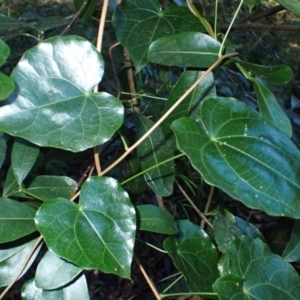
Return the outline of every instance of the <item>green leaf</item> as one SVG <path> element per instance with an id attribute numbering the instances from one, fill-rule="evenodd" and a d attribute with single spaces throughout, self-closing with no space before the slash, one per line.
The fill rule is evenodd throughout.
<path id="1" fill-rule="evenodd" d="M 81 268 L 86 269 L 92 269 L 96 268 L 106 273 L 112 273 L 124 278 L 130 278 L 130 266 L 132 258 L 135 233 L 136 228 L 135 221 L 135 211 L 126 192 L 121 187 L 116 180 L 106 177 L 90 177 L 82 186 L 80 197 L 80 201 L 78 205 L 66 199 L 61 198 L 45 201 L 38 211 L 35 218 L 36 226 L 43 236 L 49 249 L 61 257 L 76 264 Z"/>
<path id="2" fill-rule="evenodd" d="M 290 137 L 292 136 L 292 128 L 290 120 L 285 113 L 279 104 L 273 93 L 265 86 L 257 80 L 253 78 L 254 89 L 256 94 L 260 112 L 261 114 L 268 123 L 276 127 Z"/>
<path id="3" fill-rule="evenodd" d="M 164 247 L 172 258 L 176 267 L 181 271 L 186 279 L 188 287 L 194 292 L 205 292 L 212 291 L 212 285 L 218 277 L 219 273 L 217 267 L 217 252 L 208 235 L 199 227 L 187 220 L 178 221 L 179 234 L 173 237 L 169 237 L 165 240 L 163 245 Z"/>
<path id="4" fill-rule="evenodd" d="M 152 205 L 137 205 L 137 211 L 139 218 L 139 229 L 142 230 L 159 233 L 172 235 L 173 234 L 177 234 L 178 230 L 175 224 L 175 221 L 172 215 L 167 211 L 159 207 Z"/>
<path id="5" fill-rule="evenodd" d="M 29 194 L 34 197 L 41 200 L 47 200 L 56 198 L 61 197 L 69 199 L 72 197 L 76 189 L 77 183 L 72 179 L 68 177 L 64 176 L 54 176 L 42 175 L 34 178 L 27 189 L 26 189 Z"/>
<path id="6" fill-rule="evenodd" d="M 13 147 L 11 157 L 11 164 L 14 174 L 19 186 L 21 186 L 21 185 L 28 174 L 34 165 L 39 154 L 39 147 L 33 145 L 27 141 L 22 139 L 16 139 L 16 140 Z"/>
<path id="7" fill-rule="evenodd" d="M 80 276 L 75 282 L 73 282 L 69 285 L 62 288 L 51 291 L 41 289 L 37 287 L 34 278 L 25 283 L 22 288 L 22 300 L 62 300 L 66 300 L 70 299 L 75 300 L 90 300 L 89 296 L 87 284 L 86 279 L 84 275 Z"/>
<path id="8" fill-rule="evenodd" d="M 299 200 L 300 194 L 300 153 L 298 149 L 286 135 L 264 121 L 260 114 L 233 98 L 213 98 L 202 101 L 200 115 L 202 122 L 196 122 L 189 118 L 183 118 L 172 123 L 172 128 L 175 132 L 178 149 L 187 155 L 195 169 L 199 171 L 206 182 L 222 189 L 233 198 L 241 201 L 248 207 L 262 210 L 271 215 L 278 215 L 300 218 L 300 204 Z"/>
<path id="9" fill-rule="evenodd" d="M 7 150 L 6 144 L 6 140 L 5 136 L 1 131 L 0 133 L 0 168 L 1 168 L 6 156 L 6 148 Z"/>
<path id="10" fill-rule="evenodd" d="M 0 243 L 10 242 L 18 239 L 31 233 L 37 231 L 34 223 L 34 218 L 36 211 L 32 208 L 23 203 L 13 200 L 2 198 L 0 198 L 0 220 L 1 224 L 0 233 Z"/>
<path id="11" fill-rule="evenodd" d="M 250 13 L 252 10 L 254 6 L 255 8 L 255 6 L 260 4 L 261 2 L 261 0 L 243 0 L 243 4 L 245 4 L 248 8 Z"/>
<path id="12" fill-rule="evenodd" d="M 81 12 L 81 18 L 84 22 L 85 21 L 91 17 L 95 11 L 96 7 L 96 0 L 73 0 L 76 11 L 79 11 L 84 3 L 84 2 L 88 2 L 87 3 L 85 7 Z"/>
<path id="13" fill-rule="evenodd" d="M 218 55 L 221 44 L 216 40 L 209 36 L 198 32 L 184 32 L 157 39 L 150 45 L 147 53 L 148 61 L 154 63 L 169 66 L 189 67 L 208 68 L 218 59 Z"/>
<path id="14" fill-rule="evenodd" d="M 156 165 L 161 162 L 172 157 L 173 153 L 173 149 L 172 144 L 165 140 L 161 127 L 159 127 L 152 133 L 137 147 L 137 151 L 142 165 L 142 169 L 145 170 Z M 146 172 L 144 176 L 147 183 L 154 192 L 155 193 L 163 197 L 171 195 L 173 191 L 173 184 L 175 172 L 174 169 L 174 161 L 171 161 L 164 164 L 151 169 L 150 171 Z M 154 124 L 153 121 L 140 114 L 135 114 L 136 120 L 136 138 L 138 139 L 144 135 Z"/>
<path id="15" fill-rule="evenodd" d="M 116 35 L 119 42 L 127 48 L 134 63 L 137 73 L 147 64 L 147 50 L 150 44 L 155 40 L 161 37 L 175 34 L 176 33 L 190 31 L 200 31 L 202 26 L 197 18 L 191 13 L 187 7 L 182 7 L 170 6 L 163 10 L 162 10 L 158 0 L 146 0 L 142 1 L 138 0 L 127 0 L 122 2 L 117 7 L 113 20 Z"/>
<path id="16" fill-rule="evenodd" d="M 240 239 L 236 239 L 229 244 L 227 248 L 227 252 L 229 256 L 229 275 L 222 277 L 215 282 L 213 286 L 214 290 L 218 293 L 221 299 L 298 299 L 300 292 L 300 281 L 299 276 L 293 267 L 278 255 L 273 254 L 265 244 L 260 239 L 252 239 L 241 235 Z"/>
<path id="17" fill-rule="evenodd" d="M 101 56 L 90 42 L 75 36 L 57 36 L 40 43 L 25 53 L 23 57 L 14 70 L 12 76 L 18 88 L 4 103 L 0 110 L 0 130 L 15 136 L 19 136 L 41 146 L 55 147 L 73 151 L 81 151 L 87 148 L 103 143 L 108 140 L 121 125 L 123 121 L 123 107 L 120 101 L 107 93 L 92 93 L 91 89 L 101 80 L 103 73 L 103 61 Z"/>
<path id="18" fill-rule="evenodd" d="M 276 0 L 287 9 L 293 13 L 299 18 L 300 18 L 300 0 Z"/>
<path id="19" fill-rule="evenodd" d="M 0 245 L 0 287 L 3 287 L 9 285 L 18 273 L 22 265 L 25 261 L 30 253 L 33 247 L 37 240 L 35 239 L 21 245 L 8 244 Z M 42 242 L 34 252 L 22 273 L 19 278 L 23 276 L 31 266 L 39 252 L 42 245 Z"/>
<path id="20" fill-rule="evenodd" d="M 3 193 L 2 194 L 3 198 L 6 198 L 15 192 L 17 192 L 19 191 L 19 187 L 15 176 L 12 169 L 12 166 L 10 166 L 6 174 L 6 177 L 3 189 Z"/>
<path id="21" fill-rule="evenodd" d="M 290 240 L 286 246 L 286 247 L 282 255 L 285 260 L 289 262 L 293 262 L 299 260 L 300 258 L 300 220 L 295 220 L 292 231 Z"/>
<path id="22" fill-rule="evenodd" d="M 28 24 L 18 19 L 11 17 L 5 16 L 7 15 L 0 14 L 0 32 L 3 33 L 9 32 L 15 29 L 22 29 L 27 27 L 31 27 Z"/>
<path id="23" fill-rule="evenodd" d="M 5 63 L 7 58 L 10 54 L 10 49 L 8 45 L 2 40 L 0 38 L 0 66 L 4 64 Z"/>
<path id="24" fill-rule="evenodd" d="M 49 251 L 48 250 L 41 260 L 37 268 L 35 277 L 35 281 L 36 287 L 46 290 L 56 289 L 68 284 L 82 272 L 82 269 L 79 268 L 71 263 L 68 262 Z"/>
<path id="25" fill-rule="evenodd" d="M 15 87 L 14 81 L 9 77 L 1 73 L 0 74 L 0 100 L 3 100 L 7 98 L 13 91 Z"/>

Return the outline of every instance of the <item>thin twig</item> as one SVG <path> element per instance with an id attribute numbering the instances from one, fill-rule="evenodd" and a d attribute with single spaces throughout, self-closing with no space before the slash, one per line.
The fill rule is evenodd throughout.
<path id="1" fill-rule="evenodd" d="M 163 209 L 165 209 L 164 203 L 162 197 L 160 195 L 156 194 L 155 197 L 156 195 L 156 199 L 159 207 Z"/>
<path id="2" fill-rule="evenodd" d="M 209 210 L 211 204 L 214 191 L 214 186 L 211 186 L 210 189 L 208 199 L 206 203 L 205 209 L 204 210 L 204 214 L 207 214 Z M 204 228 L 204 220 L 202 220 L 201 223 L 201 228 Z"/>

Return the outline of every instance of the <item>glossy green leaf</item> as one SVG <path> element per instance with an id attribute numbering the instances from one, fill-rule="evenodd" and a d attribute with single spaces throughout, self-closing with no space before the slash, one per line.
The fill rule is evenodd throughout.
<path id="1" fill-rule="evenodd" d="M 71 300 L 69 299 L 76 300 L 88 300 L 90 299 L 89 295 L 88 290 L 86 279 L 84 275 L 81 275 L 77 280 L 73 282 L 69 285 L 52 291 L 42 289 L 37 287 L 34 278 L 25 283 L 22 288 L 22 300 Z"/>
<path id="2" fill-rule="evenodd" d="M 282 255 L 286 261 L 291 262 L 292 262 L 296 261 L 300 259 L 300 220 L 295 220 L 292 231 L 290 239 Z"/>
<path id="3" fill-rule="evenodd" d="M 290 120 L 279 104 L 273 93 L 265 86 L 257 80 L 253 78 L 254 89 L 256 94 L 260 112 L 261 114 L 267 122 L 288 135 L 290 138 L 292 135 L 292 128 Z"/>
<path id="4" fill-rule="evenodd" d="M 3 198 L 5 198 L 9 197 L 11 193 L 20 191 L 19 190 L 19 187 L 15 176 L 13 172 L 12 167 L 10 166 L 6 174 L 6 178 L 4 184 L 2 195 Z"/>
<path id="5" fill-rule="evenodd" d="M 69 199 L 72 197 L 75 192 L 77 184 L 74 180 L 68 177 L 64 176 L 54 176 L 42 175 L 34 178 L 27 189 L 26 189 L 30 195 L 38 199 L 43 200 L 47 200 L 56 198 L 61 197 Z"/>
<path id="6" fill-rule="evenodd" d="M 0 221 L 1 225 L 0 232 L 0 243 L 10 242 L 16 240 L 33 232 L 37 230 L 34 223 L 34 218 L 36 211 L 32 208 L 23 203 L 17 201 L 4 198 L 0 198 Z"/>
<path id="7" fill-rule="evenodd" d="M 5 63 L 7 58 L 10 54 L 10 49 L 8 45 L 2 40 L 0 38 L 0 66 L 4 64 Z"/>
<path id="8" fill-rule="evenodd" d="M 81 151 L 87 148 L 103 143 L 108 140 L 121 125 L 123 121 L 123 107 L 120 101 L 107 93 L 92 93 L 91 89 L 101 80 L 103 73 L 103 61 L 101 56 L 90 42 L 75 36 L 57 36 L 40 43 L 25 53 L 23 57 L 11 75 L 18 87 L 15 91 L 4 103 L 0 109 L 0 130 L 15 136 L 20 136 L 38 145 L 55 147 L 73 151 Z"/>
<path id="9" fill-rule="evenodd" d="M 227 248 L 227 252 L 229 256 L 229 275 L 222 277 L 215 282 L 213 286 L 214 290 L 218 293 L 221 299 L 295 299 L 299 299 L 300 289 L 300 281 L 299 276 L 292 266 L 279 256 L 272 253 L 266 245 L 260 239 L 253 239 L 243 236 L 230 243 Z"/>
<path id="10" fill-rule="evenodd" d="M 181 271 L 186 279 L 187 284 L 191 291 L 198 292 L 207 292 L 212 291 L 212 285 L 218 277 L 219 273 L 217 267 L 217 251 L 208 235 L 199 227 L 187 220 L 178 221 L 179 234 L 173 237 L 169 237 L 165 240 L 163 245 L 164 247 L 172 258 L 176 267 Z"/>
<path id="11" fill-rule="evenodd" d="M 137 151 L 142 165 L 142 169 L 145 170 L 158 164 L 159 163 L 168 159 L 173 156 L 173 149 L 172 144 L 165 140 L 161 127 L 159 127 L 152 133 L 138 146 Z M 156 167 L 145 173 L 144 177 L 147 183 L 154 192 L 159 195 L 163 197 L 171 195 L 173 190 L 173 184 L 175 172 L 174 169 L 174 161 L 171 161 Z M 145 133 L 154 125 L 153 121 L 140 114 L 136 114 L 136 134 L 138 140 Z"/>
<path id="12" fill-rule="evenodd" d="M 142 230 L 159 233 L 172 235 L 178 232 L 177 226 L 176 228 L 174 217 L 167 211 L 159 207 L 152 205 L 138 205 L 137 209 L 139 225 L 139 229 Z"/>
<path id="13" fill-rule="evenodd" d="M 48 250 L 41 260 L 36 270 L 35 281 L 35 285 L 39 288 L 46 290 L 51 290 L 56 289 L 68 284 L 82 272 L 82 269 L 69 262 L 68 262 L 61 258 L 56 255 Z"/>
<path id="14" fill-rule="evenodd" d="M 96 4 L 96 0 L 73 0 L 75 8 L 78 12 L 82 7 L 85 1 L 86 3 L 86 4 L 83 10 L 81 10 L 81 19 L 84 21 L 88 19 L 92 16 L 95 11 L 97 3 Z"/>
<path id="15" fill-rule="evenodd" d="M 13 91 L 15 87 L 14 81 L 9 77 L 4 74 L 0 73 L 0 100 L 3 100 L 7 98 Z"/>
<path id="16" fill-rule="evenodd" d="M 135 233 L 136 228 L 135 221 L 135 211 L 126 192 L 121 187 L 116 180 L 106 177 L 90 177 L 82 186 L 80 197 L 80 201 L 78 205 L 66 199 L 61 198 L 45 201 L 37 213 L 35 218 L 36 226 L 43 236 L 49 249 L 61 257 L 75 264 L 84 269 L 92 269 L 96 268 L 106 273 L 113 273 L 121 277 L 130 278 L 130 266 L 132 258 Z"/>
<path id="17" fill-rule="evenodd" d="M 16 140 L 13 147 L 11 157 L 11 163 L 12 169 L 17 180 L 19 186 L 22 186 L 21 185 L 28 174 L 34 165 L 39 154 L 39 147 L 36 146 L 23 139 L 16 139 Z"/>
<path id="18" fill-rule="evenodd" d="M 191 13 L 187 7 L 182 7 L 170 6 L 163 10 L 162 10 L 158 0 L 127 0 L 118 5 L 113 20 L 118 41 L 127 48 L 134 63 L 137 72 L 141 70 L 147 63 L 147 50 L 150 44 L 155 40 L 161 37 L 175 34 L 176 33 L 190 31 L 200 31 L 202 26 L 197 18 Z"/>
<path id="19" fill-rule="evenodd" d="M 156 40 L 150 45 L 147 53 L 148 61 L 154 63 L 169 66 L 189 67 L 208 68 L 218 59 L 218 55 L 221 44 L 216 40 L 209 36 L 198 32 L 184 32 L 160 38 Z"/>
<path id="20" fill-rule="evenodd" d="M 30 253 L 33 247 L 37 240 L 37 238 L 26 243 L 21 245 L 17 245 L 11 244 L 0 245 L 0 287 L 3 287 L 9 285 L 18 273 L 22 265 L 25 261 Z M 23 276 L 31 266 L 40 250 L 42 243 L 41 243 L 34 252 L 33 254 L 19 278 Z"/>
<path id="21" fill-rule="evenodd" d="M 178 148 L 187 155 L 195 169 L 201 173 L 205 181 L 212 185 L 219 187 L 235 199 L 242 201 L 246 206 L 262 210 L 269 214 L 274 215 L 288 216 L 294 218 L 300 218 L 300 204 L 299 200 L 300 194 L 300 153 L 298 149 L 286 135 L 264 121 L 261 115 L 244 104 L 232 98 L 212 98 L 203 101 L 201 106 L 200 115 L 202 122 L 197 122 L 189 118 L 183 118 L 172 123 L 172 128 L 175 132 Z"/>
<path id="22" fill-rule="evenodd" d="M 6 144 L 6 140 L 5 136 L 1 131 L 0 134 L 0 169 L 2 165 L 6 156 L 6 148 L 7 150 Z"/>
<path id="23" fill-rule="evenodd" d="M 299 18 L 300 18 L 300 0 L 277 0 L 278 2 L 286 8 L 293 13 Z"/>

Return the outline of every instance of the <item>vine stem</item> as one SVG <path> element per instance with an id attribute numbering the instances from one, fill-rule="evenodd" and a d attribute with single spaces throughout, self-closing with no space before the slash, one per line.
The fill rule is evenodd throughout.
<path id="1" fill-rule="evenodd" d="M 216 62 L 209 67 L 194 83 L 174 104 L 144 135 L 135 143 L 125 151 L 123 155 L 108 167 L 99 174 L 97 175 L 102 176 L 104 175 L 112 169 L 118 164 L 126 157 L 145 140 L 154 130 L 160 126 L 165 119 L 175 110 L 192 91 L 196 88 L 198 84 L 202 82 L 205 77 L 214 69 L 225 59 L 238 55 L 237 51 L 232 53 L 226 54 L 219 57 Z"/>

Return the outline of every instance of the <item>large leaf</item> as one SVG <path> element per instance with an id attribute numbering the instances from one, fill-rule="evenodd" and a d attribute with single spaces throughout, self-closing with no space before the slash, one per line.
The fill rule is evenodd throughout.
<path id="1" fill-rule="evenodd" d="M 0 221 L 1 225 L 0 230 L 0 243 L 3 243 L 16 240 L 33 232 L 36 231 L 35 223 L 34 222 L 34 218 L 36 211 L 32 208 L 23 203 L 17 201 L 4 198 L 0 198 Z"/>
<path id="2" fill-rule="evenodd" d="M 209 36 L 198 32 L 185 32 L 172 35 L 155 40 L 150 46 L 147 53 L 148 60 L 153 63 L 170 66 L 192 67 L 203 68 L 208 68 L 217 60 L 221 44 L 216 40 Z"/>
<path id="3" fill-rule="evenodd" d="M 293 13 L 298 17 L 300 18 L 300 0 L 277 0 L 278 2 L 286 8 Z"/>
<path id="4" fill-rule="evenodd" d="M 55 147 L 73 151 L 81 151 L 85 149 L 106 142 L 121 125 L 123 120 L 123 107 L 119 100 L 106 93 L 92 93 L 91 89 L 101 80 L 103 73 L 103 59 L 91 43 L 79 37 L 71 36 L 59 36 L 47 40 L 27 51 L 11 75 L 17 86 L 14 92 L 4 103 L 0 110 L 0 130 L 15 136 L 20 136 L 38 145 Z"/>
<path id="5" fill-rule="evenodd" d="M 23 300 L 63 300 L 88 300 L 90 299 L 89 295 L 88 290 L 86 279 L 84 275 L 81 275 L 77 280 L 73 282 L 69 285 L 52 291 L 44 290 L 37 287 L 34 278 L 24 284 L 22 288 L 22 293 L 21 295 Z M 49 280 L 49 278 L 46 279 Z"/>
<path id="6" fill-rule="evenodd" d="M 212 98 L 203 101 L 200 112 L 201 124 L 189 118 L 183 118 L 172 123 L 172 128 L 175 132 L 178 148 L 187 155 L 195 169 L 201 173 L 205 181 L 222 189 L 232 197 L 242 202 L 249 207 L 263 210 L 269 214 L 274 215 L 288 216 L 294 218 L 300 218 L 300 153 L 298 149 L 286 135 L 264 121 L 260 114 L 251 109 L 241 102 L 231 98 Z"/>
<path id="7" fill-rule="evenodd" d="M 8 45 L 2 40 L 0 40 L 0 66 L 5 63 L 6 60 L 10 53 L 10 49 Z"/>
<path id="8" fill-rule="evenodd" d="M 34 178 L 29 187 L 26 189 L 29 194 L 34 197 L 41 200 L 46 200 L 53 199 L 59 197 L 67 198 L 68 199 L 72 197 L 75 191 L 77 184 L 74 180 L 68 177 L 64 176 L 52 176 L 42 175 Z"/>
<path id="9" fill-rule="evenodd" d="M 282 255 L 288 262 L 292 262 L 296 261 L 300 259 L 300 220 L 295 220 L 292 231 L 290 240 L 286 246 L 286 247 Z"/>
<path id="10" fill-rule="evenodd" d="M 37 228 L 42 234 L 48 247 L 55 253 L 65 259 L 74 263 L 84 269 L 92 269 L 97 268 L 103 272 L 116 274 L 121 277 L 130 278 L 130 266 L 132 258 L 135 233 L 136 228 L 135 221 L 135 211 L 129 199 L 127 194 L 121 187 L 116 180 L 106 177 L 91 177 L 82 186 L 79 205 L 75 204 L 66 199 L 61 198 L 45 201 L 37 213 L 35 219 Z"/>
<path id="11" fill-rule="evenodd" d="M 6 31 L 11 31 L 15 29 L 19 29 L 29 27 L 30 25 L 18 19 L 1 14 L 0 15 L 0 32 L 3 33 L 8 32 Z"/>
<path id="12" fill-rule="evenodd" d="M 42 289 L 49 290 L 56 289 L 61 287 L 69 283 L 81 273 L 82 269 L 77 267 L 73 264 L 68 262 L 49 251 L 48 250 L 41 260 L 37 268 L 35 278 L 35 283 L 37 287 Z"/>
<path id="13" fill-rule="evenodd" d="M 140 71 L 143 66 L 147 63 L 147 50 L 150 44 L 155 40 L 161 37 L 170 35 L 181 32 L 190 31 L 200 31 L 202 26 L 197 18 L 191 13 L 187 7 L 181 7 L 171 6 L 163 10 L 162 10 L 158 0 L 126 0 L 117 6 L 113 21 L 116 31 L 116 35 L 119 42 L 127 48 L 133 61 L 137 71 Z"/>
<path id="14" fill-rule="evenodd" d="M 176 228 L 174 217 L 170 213 L 163 209 L 159 207 L 152 205 L 138 205 L 137 208 L 139 225 L 139 229 L 154 232 L 172 235 L 178 232 L 177 226 Z"/>
<path id="15" fill-rule="evenodd" d="M 212 291 L 212 285 L 218 277 L 219 273 L 217 267 L 217 251 L 208 235 L 200 228 L 187 220 L 178 221 L 179 234 L 173 237 L 168 237 L 164 242 L 164 247 L 172 258 L 176 267 L 181 271 L 186 279 L 187 284 L 191 291 L 198 292 L 207 292 Z"/>
<path id="16" fill-rule="evenodd" d="M 229 256 L 228 274 L 217 280 L 213 286 L 214 290 L 218 293 L 221 300 L 226 299 L 295 299 L 299 299 L 300 289 L 300 281 L 299 276 L 293 267 L 278 255 L 273 254 L 261 240 L 257 239 L 253 239 L 243 236 L 230 243 L 227 248 L 227 252 Z"/>
<path id="17" fill-rule="evenodd" d="M 37 240 L 38 239 L 34 239 L 24 244 L 20 245 L 5 244 L 0 246 L 0 287 L 6 286 L 10 284 L 20 270 L 21 266 L 25 262 L 33 247 Z M 22 277 L 33 263 L 42 245 L 42 242 L 34 252 L 26 266 L 20 277 Z"/>
<path id="18" fill-rule="evenodd" d="M 165 140 L 161 127 L 159 127 L 146 138 L 144 142 L 139 145 L 137 149 L 140 160 L 142 165 L 142 169 L 145 170 L 158 164 L 172 157 L 173 153 L 173 148 L 170 142 Z M 155 193 L 161 196 L 168 196 L 172 194 L 174 177 L 175 173 L 174 168 L 174 161 L 170 161 L 162 165 L 157 166 L 144 174 L 147 183 Z M 154 125 L 153 121 L 140 114 L 136 114 L 136 128 L 137 140 L 142 136 Z"/>
<path id="19" fill-rule="evenodd" d="M 39 149 L 37 146 L 33 145 L 27 141 L 22 139 L 17 139 L 14 144 L 12 151 L 11 158 L 11 164 L 14 174 L 19 186 L 21 186 L 22 183 L 32 168 L 39 154 Z"/>

